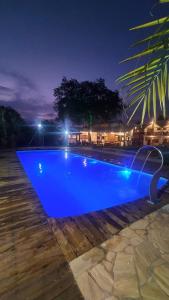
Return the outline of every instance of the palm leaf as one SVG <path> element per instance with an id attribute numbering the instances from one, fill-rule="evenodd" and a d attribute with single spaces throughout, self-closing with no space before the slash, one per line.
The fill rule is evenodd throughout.
<path id="1" fill-rule="evenodd" d="M 137 54 L 130 57 L 121 61 L 121 63 L 129 61 L 134 59 L 141 58 L 141 57 L 155 53 L 155 52 L 163 50 L 164 48 L 165 47 L 163 42 L 161 42 L 157 44 L 142 51 L 138 53 Z"/>
<path id="2" fill-rule="evenodd" d="M 169 22 L 169 17 L 164 17 L 159 19 L 143 24 L 132 28 L 129 30 L 135 30 L 145 28 L 154 26 L 166 23 L 167 22 Z"/>
<path id="3" fill-rule="evenodd" d="M 156 123 L 156 89 L 155 82 L 154 80 L 152 86 L 153 84 L 153 107 L 154 119 Z"/>
<path id="4" fill-rule="evenodd" d="M 135 90 L 138 86 L 139 87 L 147 85 L 151 79 L 150 77 L 149 79 L 147 79 L 143 81 L 142 81 L 135 85 L 130 87 L 129 91 Z M 127 85 L 126 84 L 126 86 L 127 86 Z"/>
<path id="5" fill-rule="evenodd" d="M 148 114 L 149 118 L 150 116 L 150 103 L 151 95 L 151 91 L 149 88 L 147 98 Z"/>
<path id="6" fill-rule="evenodd" d="M 157 81 L 157 88 L 160 105 L 161 110 L 162 108 L 162 99 L 161 88 L 160 79 L 158 76 Z"/>
<path id="7" fill-rule="evenodd" d="M 144 98 L 144 91 L 143 91 L 138 95 L 134 96 L 130 101 L 130 104 L 129 102 L 128 108 L 131 108 L 135 103 L 136 105 L 136 101 L 137 103 L 143 96 Z"/>
<path id="8" fill-rule="evenodd" d="M 169 99 L 169 75 L 168 77 L 168 101 Z"/>
<path id="9" fill-rule="evenodd" d="M 141 81 L 143 82 L 148 81 L 151 77 L 152 79 L 152 75 L 156 73 L 154 72 L 150 72 L 148 73 L 143 74 L 145 75 L 140 76 L 136 77 L 138 76 L 135 76 L 135 79 L 128 81 L 129 82 L 125 85 L 128 86 Z"/>
<path id="10" fill-rule="evenodd" d="M 169 0 L 160 0 L 160 3 L 163 3 L 161 4 L 165 3 L 169 3 Z"/>
<path id="11" fill-rule="evenodd" d="M 143 100 L 143 98 L 141 98 L 141 99 L 135 108 L 128 121 L 128 123 L 129 123 L 135 114 L 141 104 Z"/>
<path id="12" fill-rule="evenodd" d="M 142 115 L 141 124 L 143 124 L 145 116 L 147 103 L 147 97 L 144 98 L 143 108 Z"/>
<path id="13" fill-rule="evenodd" d="M 133 90 L 129 90 L 128 93 L 128 97 L 130 97 L 135 94 L 142 90 L 143 89 L 144 89 L 150 85 L 148 83 L 142 86 L 137 88 L 138 89 Z"/>
<path id="14" fill-rule="evenodd" d="M 169 34 L 169 30 L 168 28 L 166 29 L 161 31 L 157 33 L 151 35 L 144 39 L 134 43 L 131 47 L 134 47 L 144 43 L 152 41 L 158 38 L 162 38 L 167 35 Z"/>
<path id="15" fill-rule="evenodd" d="M 154 69 L 156 69 L 156 68 L 161 66 L 161 57 L 157 58 L 152 59 L 145 64 L 140 67 L 136 68 L 129 72 L 123 75 L 118 77 L 116 80 L 117 82 L 121 82 L 128 79 L 139 75 L 144 74 L 148 71 L 150 71 Z M 164 55 L 164 59 L 165 59 L 169 58 L 169 55 Z"/>

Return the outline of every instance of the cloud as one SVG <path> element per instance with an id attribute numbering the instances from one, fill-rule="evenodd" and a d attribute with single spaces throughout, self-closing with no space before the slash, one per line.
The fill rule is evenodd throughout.
<path id="1" fill-rule="evenodd" d="M 0 93 L 7 92 L 9 92 L 13 90 L 7 87 L 1 86 L 0 87 Z"/>
<path id="2" fill-rule="evenodd" d="M 16 83 L 16 85 L 19 84 L 19 88 L 28 88 L 32 90 L 37 90 L 37 88 L 35 84 L 27 77 L 23 75 L 18 72 L 5 70 L 4 68 L 0 68 L 0 74 L 3 76 L 7 76 L 5 77 L 12 78 Z"/>
<path id="3" fill-rule="evenodd" d="M 5 69 L 0 69 L 0 105 L 10 106 L 17 110 L 24 118 L 28 120 L 49 118 L 53 118 L 55 115 L 52 108 L 52 103 L 50 104 L 45 97 L 40 94 L 40 92 L 34 82 L 33 82 L 28 78 L 16 72 L 4 70 Z"/>
<path id="4" fill-rule="evenodd" d="M 8 87 L 0 85 L 0 100 L 5 100 L 7 101 L 11 99 L 11 97 L 13 97 L 14 90 Z"/>

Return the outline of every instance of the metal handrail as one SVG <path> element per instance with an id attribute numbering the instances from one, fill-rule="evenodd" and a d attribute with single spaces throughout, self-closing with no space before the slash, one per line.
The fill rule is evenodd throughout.
<path id="1" fill-rule="evenodd" d="M 134 157 L 131 164 L 130 168 L 133 169 L 133 166 L 135 161 L 138 156 L 139 153 L 143 150 L 153 150 L 149 152 L 145 158 L 143 165 L 140 171 L 139 177 L 138 181 L 140 179 L 141 173 L 142 173 L 146 163 L 148 159 L 152 153 L 152 152 L 157 151 L 161 158 L 161 162 L 160 166 L 154 173 L 152 177 L 152 179 L 150 185 L 149 194 L 150 198 L 149 202 L 153 204 L 157 202 L 157 196 L 158 192 L 157 188 L 157 184 L 160 177 L 160 172 L 162 169 L 164 162 L 163 154 L 162 153 L 157 147 L 150 145 L 146 145 L 140 148 L 139 148 Z"/>
<path id="2" fill-rule="evenodd" d="M 137 180 L 137 185 L 139 183 L 141 175 L 148 160 L 148 159 L 152 153 L 154 151 L 156 151 L 154 149 L 150 151 L 147 155 L 144 161 L 142 168 L 140 170 L 139 176 Z"/>

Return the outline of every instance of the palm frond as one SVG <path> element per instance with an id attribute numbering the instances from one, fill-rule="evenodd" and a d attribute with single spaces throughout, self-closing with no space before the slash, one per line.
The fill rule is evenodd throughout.
<path id="1" fill-rule="evenodd" d="M 169 78 L 168 74 L 169 56 L 169 16 L 168 16 L 135 27 L 130 30 L 135 30 L 159 25 L 154 33 L 139 41 L 132 46 L 139 46 L 143 44 L 148 44 L 146 48 L 132 56 L 125 59 L 121 62 L 128 62 L 137 59 L 141 60 L 144 59 L 144 63 L 125 74 L 119 77 L 117 80 L 119 83 L 123 83 L 123 87 L 127 89 L 127 95 L 129 103 L 128 107 L 134 106 L 134 109 L 128 122 L 130 121 L 140 107 L 142 107 L 142 114 L 141 123 L 143 123 L 147 113 L 150 118 L 152 114 L 155 121 L 157 117 L 157 109 L 159 106 L 165 118 L 166 116 L 166 102 L 167 94 L 169 96 Z M 161 0 L 161 3 L 169 2 L 169 0 Z"/>

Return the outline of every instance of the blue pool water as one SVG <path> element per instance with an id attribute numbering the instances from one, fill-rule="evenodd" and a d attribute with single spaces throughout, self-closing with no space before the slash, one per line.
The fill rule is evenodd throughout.
<path id="1" fill-rule="evenodd" d="M 18 151 L 17 154 L 25 170 L 25 171 L 38 195 L 44 209 L 49 217 L 62 217 L 79 215 L 93 211 L 104 209 L 124 203 L 133 201 L 148 195 L 149 186 L 151 179 L 151 175 L 144 173 L 141 176 L 140 181 L 138 181 L 139 172 L 131 170 L 108 163 L 75 154 L 62 150 L 36 151 Z M 161 177 L 157 186 L 160 188 L 168 181 Z"/>

